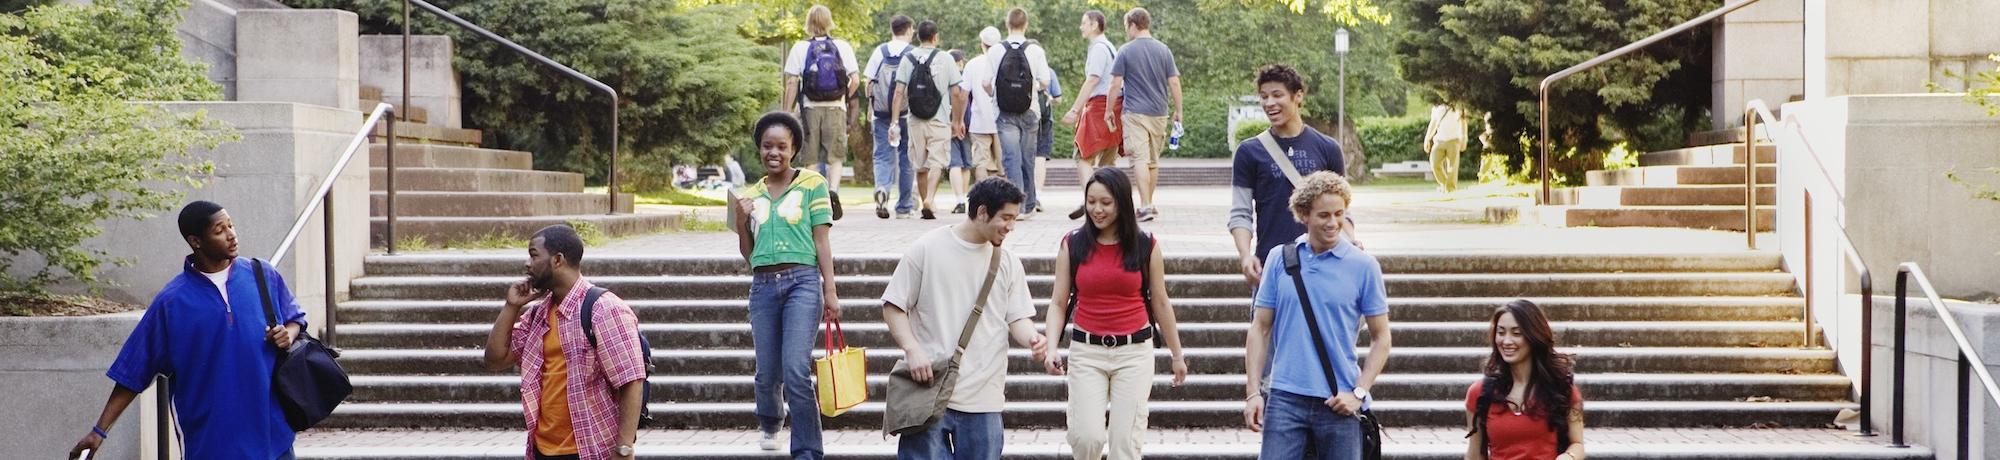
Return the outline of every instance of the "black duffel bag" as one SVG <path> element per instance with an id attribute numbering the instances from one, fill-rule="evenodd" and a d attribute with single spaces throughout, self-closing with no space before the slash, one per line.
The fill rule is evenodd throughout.
<path id="1" fill-rule="evenodd" d="M 295 432 L 309 429 L 329 417 L 337 406 L 345 400 L 353 390 L 349 377 L 336 361 L 339 355 L 339 350 L 328 347 L 302 329 L 289 348 L 280 354 L 273 376 L 273 387 L 288 424 Z M 268 325 L 273 327 L 277 326 L 277 317 L 272 306 L 262 260 L 255 260 L 255 275 Z"/>

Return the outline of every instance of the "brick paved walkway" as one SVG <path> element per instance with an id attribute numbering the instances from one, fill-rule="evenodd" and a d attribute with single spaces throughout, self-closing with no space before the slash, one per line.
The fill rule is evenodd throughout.
<path id="1" fill-rule="evenodd" d="M 1883 447 L 1887 437 L 1859 438 L 1850 431 L 1832 429 L 1676 428 L 1591 428 L 1587 436 L 1592 454 L 1711 450 L 1719 446 L 1747 449 L 1767 448 L 1795 452 L 1855 452 Z M 301 457 L 318 457 L 390 454 L 419 456 L 427 454 L 506 454 L 520 451 L 526 438 L 522 430 L 315 430 L 300 434 L 297 443 Z M 693 452 L 740 453 L 755 452 L 756 433 L 744 430 L 642 430 L 637 447 L 642 454 L 685 454 Z M 1260 435 L 1246 430 L 1228 429 L 1152 429 L 1145 442 L 1154 449 L 1179 451 L 1252 452 L 1260 445 Z M 1386 433 L 1385 452 L 1462 452 L 1465 446 L 1464 431 L 1455 427 L 1391 427 Z M 895 439 L 886 439 L 877 431 L 827 431 L 824 436 L 829 455 L 869 454 L 894 450 Z M 1067 452 L 1064 430 L 1055 429 L 1009 430 L 1006 434 L 1008 452 L 1048 451 L 1052 454 Z"/>
<path id="2" fill-rule="evenodd" d="M 1484 222 L 1487 206 L 1530 204 L 1532 199 L 1517 194 L 1528 189 L 1482 186 L 1446 196 L 1419 184 L 1359 187 L 1353 212 L 1368 249 L 1398 251 L 1622 253 L 1643 252 L 1710 252 L 1743 250 L 1742 233 L 1706 230 L 1639 228 L 1553 228 L 1530 225 L 1495 225 Z M 1165 188 L 1157 195 L 1161 218 L 1144 226 L 1161 238 L 1169 251 L 1188 253 L 1234 253 L 1234 247 L 1226 228 L 1229 192 L 1225 187 Z M 938 226 L 964 221 L 964 215 L 944 214 L 934 221 L 874 218 L 872 203 L 849 203 L 846 217 L 834 225 L 832 244 L 837 254 L 899 253 L 920 235 Z M 678 232 L 618 239 L 590 250 L 603 254 L 736 254 L 736 237 L 728 232 Z M 1080 191 L 1058 190 L 1043 194 L 1048 212 L 1019 223 L 1006 244 L 1018 251 L 1054 252 L 1062 235 L 1082 224 L 1068 219 L 1066 213 L 1082 200 Z M 693 214 L 705 220 L 722 221 L 721 208 L 643 207 L 640 212 Z M 947 211 L 956 200 L 945 186 L 938 200 L 940 211 Z M 518 249 L 501 250 L 452 250 L 448 253 L 518 253 Z"/>

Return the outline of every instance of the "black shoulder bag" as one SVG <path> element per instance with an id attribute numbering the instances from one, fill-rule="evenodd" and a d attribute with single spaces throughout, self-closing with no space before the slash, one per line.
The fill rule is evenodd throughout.
<path id="1" fill-rule="evenodd" d="M 273 375 L 273 390 L 277 395 L 287 423 L 294 432 L 307 430 L 329 417 L 337 406 L 351 394 L 353 389 L 347 374 L 336 361 L 340 351 L 326 346 L 303 329 L 287 350 L 281 350 Z M 254 260 L 254 272 L 268 327 L 279 326 L 271 301 L 263 260 Z"/>
<path id="2" fill-rule="evenodd" d="M 1301 304 L 1307 327 L 1312 337 L 1314 346 L 1320 357 L 1320 363 L 1330 388 L 1337 390 L 1337 382 L 1323 334 L 1318 325 L 1305 283 L 1301 275 L 1301 265 L 1297 241 L 1284 245 L 1284 264 L 1286 272 L 1294 281 L 1298 298 Z M 1371 410 L 1363 409 L 1356 414 L 1361 426 L 1362 442 L 1362 457 L 1366 460 L 1381 460 L 1382 426 Z"/>

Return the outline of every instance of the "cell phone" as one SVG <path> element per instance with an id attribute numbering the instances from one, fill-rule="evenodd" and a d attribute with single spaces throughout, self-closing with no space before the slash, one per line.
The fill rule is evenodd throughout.
<path id="1" fill-rule="evenodd" d="M 93 449 L 83 449 L 76 458 L 79 459 L 84 459 L 86 460 L 92 458 Z"/>

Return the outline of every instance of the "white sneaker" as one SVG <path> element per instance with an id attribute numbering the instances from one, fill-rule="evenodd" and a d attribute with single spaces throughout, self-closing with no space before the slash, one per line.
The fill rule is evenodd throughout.
<path id="1" fill-rule="evenodd" d="M 761 449 L 767 451 L 775 451 L 779 449 L 779 446 L 777 438 L 777 433 L 763 433 L 758 444 Z"/>

